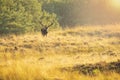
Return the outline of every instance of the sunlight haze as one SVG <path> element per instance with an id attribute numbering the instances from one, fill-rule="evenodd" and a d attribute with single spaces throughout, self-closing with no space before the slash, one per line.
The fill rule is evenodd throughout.
<path id="1" fill-rule="evenodd" d="M 115 8 L 118 9 L 120 9 L 120 0 L 109 0 L 110 5 Z"/>

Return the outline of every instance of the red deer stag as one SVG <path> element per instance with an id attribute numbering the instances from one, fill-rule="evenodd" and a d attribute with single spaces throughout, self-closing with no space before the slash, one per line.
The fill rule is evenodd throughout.
<path id="1" fill-rule="evenodd" d="M 52 23 L 49 25 L 43 25 L 41 21 L 40 24 L 41 24 L 43 28 L 41 28 L 41 32 L 43 36 L 47 36 L 48 32 L 48 28 L 54 24 Z"/>

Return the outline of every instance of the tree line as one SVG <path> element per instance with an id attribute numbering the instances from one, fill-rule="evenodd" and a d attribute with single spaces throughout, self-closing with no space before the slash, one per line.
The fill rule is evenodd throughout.
<path id="1" fill-rule="evenodd" d="M 40 31 L 41 27 L 40 22 L 41 22 L 46 25 L 48 25 L 52 23 L 54 20 L 54 25 L 52 26 L 59 26 L 59 23 L 58 25 L 56 14 L 52 13 L 50 13 L 46 11 L 42 8 L 42 6 L 44 2 L 45 1 L 37 0 L 8 0 L 10 1 L 6 0 L 0 0 L 0 31 L 1 35 L 3 32 L 3 34 L 14 33 L 18 34 L 21 33 L 33 32 Z"/>
<path id="2" fill-rule="evenodd" d="M 54 22 L 54 25 L 52 25 L 52 28 L 57 28 L 61 26 L 63 27 L 68 26 L 84 25 L 89 24 L 99 24 L 99 25 L 117 23 L 120 21 L 120 15 L 119 17 L 120 11 L 118 10 L 116 11 L 112 9 L 112 7 L 108 5 L 108 0 L 8 0 L 0 0 L 0 33 L 18 33 L 35 32 L 40 31 L 40 30 L 43 26 L 40 25 L 40 21 L 41 22 L 46 25 L 48 25 Z"/>
<path id="3" fill-rule="evenodd" d="M 64 27 L 64 26 L 68 26 L 85 25 L 102 25 L 111 24 L 115 24 L 120 22 L 120 18 L 119 13 L 120 15 L 120 9 L 115 9 L 115 7 L 110 5 L 110 0 L 51 0 L 53 1 L 48 3 L 50 4 L 44 5 L 44 8 L 46 11 L 53 12 L 56 14 L 59 19 L 59 23 Z"/>

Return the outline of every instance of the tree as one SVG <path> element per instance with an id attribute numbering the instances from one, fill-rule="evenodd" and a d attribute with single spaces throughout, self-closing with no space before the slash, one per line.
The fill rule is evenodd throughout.
<path id="1" fill-rule="evenodd" d="M 38 31 L 40 30 L 42 26 L 40 26 L 39 22 L 41 21 L 45 23 L 46 25 L 47 23 L 45 22 L 49 22 L 49 23 L 54 20 L 56 24 L 54 25 L 58 25 L 57 21 L 56 20 L 56 15 L 52 13 L 52 14 L 49 13 L 42 9 L 42 3 L 37 0 L 8 0 L 10 1 L 6 0 L 0 0 L 0 5 L 1 3 L 0 8 L 0 33 L 24 33 L 32 31 Z"/>

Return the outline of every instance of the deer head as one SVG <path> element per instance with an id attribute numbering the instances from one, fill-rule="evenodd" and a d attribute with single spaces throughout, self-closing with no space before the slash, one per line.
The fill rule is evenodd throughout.
<path id="1" fill-rule="evenodd" d="M 49 27 L 53 25 L 53 21 L 51 24 L 47 25 L 43 25 L 41 21 L 40 23 L 43 27 L 41 30 L 41 32 L 43 36 L 47 36 L 48 32 L 49 31 L 47 31 Z"/>

